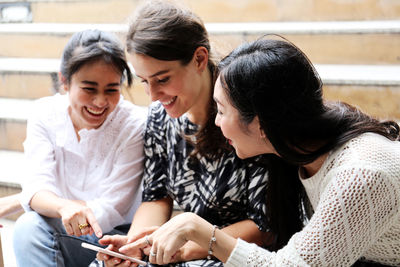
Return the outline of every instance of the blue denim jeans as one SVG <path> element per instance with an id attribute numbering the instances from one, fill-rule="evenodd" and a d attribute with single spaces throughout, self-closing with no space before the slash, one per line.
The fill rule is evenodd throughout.
<path id="1" fill-rule="evenodd" d="M 43 216 L 33 211 L 22 214 L 17 221 L 14 228 L 13 239 L 13 243 L 17 266 L 25 267 L 28 266 L 38 266 L 42 267 L 51 266 L 72 266 L 70 267 L 88 266 L 95 257 L 96 252 L 81 247 L 81 241 L 97 244 L 98 238 L 94 235 L 89 235 L 78 237 L 67 235 L 60 219 Z"/>

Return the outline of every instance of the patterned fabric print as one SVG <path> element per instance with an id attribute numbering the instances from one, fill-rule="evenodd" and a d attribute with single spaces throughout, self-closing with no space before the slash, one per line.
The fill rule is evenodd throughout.
<path id="1" fill-rule="evenodd" d="M 151 267 L 162 267 L 160 266 L 167 267 L 223 267 L 223 263 L 219 261 L 215 260 L 197 260 L 195 261 L 184 262 L 180 263 L 174 264 L 161 265 L 149 264 L 146 266 Z"/>
<path id="2" fill-rule="evenodd" d="M 234 152 L 225 155 L 219 160 L 211 161 L 201 156 L 197 161 L 190 160 L 189 156 L 193 148 L 182 135 L 189 135 L 195 133 L 198 127 L 189 121 L 186 116 L 175 119 L 168 116 L 161 104 L 154 104 L 150 108 L 145 135 L 145 153 L 146 157 L 145 164 L 143 201 L 152 201 L 169 196 L 176 201 L 182 210 L 196 213 L 211 223 L 223 227 L 245 219 L 252 219 L 263 232 L 268 230 L 265 220 L 265 188 L 267 176 L 265 169 L 257 167 L 236 157 Z"/>

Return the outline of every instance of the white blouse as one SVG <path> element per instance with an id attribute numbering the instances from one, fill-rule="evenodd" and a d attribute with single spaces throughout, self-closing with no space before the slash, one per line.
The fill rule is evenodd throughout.
<path id="1" fill-rule="evenodd" d="M 302 231 L 295 234 L 284 248 L 276 252 L 271 252 L 239 239 L 225 266 L 349 266 L 359 258 L 388 265 L 400 266 L 400 142 L 390 140 L 377 134 L 367 133 L 352 140 L 330 154 L 318 172 L 313 176 L 307 179 L 301 179 L 315 212 L 309 222 Z"/>
<path id="2" fill-rule="evenodd" d="M 28 169 L 26 178 L 22 184 L 23 190 L 21 198 L 21 203 L 25 210 L 31 210 L 29 204 L 31 199 L 36 192 L 43 190 L 51 191 L 60 197 L 68 199 L 77 199 L 85 201 L 92 210 L 103 232 L 108 232 L 118 225 L 131 222 L 133 215 L 141 201 L 141 190 L 140 186 L 143 170 L 143 134 L 147 113 L 146 109 L 135 105 L 121 98 L 115 109 L 98 129 L 83 129 L 79 131 L 80 140 L 79 142 L 68 112 L 69 100 L 68 95 L 57 95 L 42 98 L 36 101 L 27 125 L 27 135 L 24 145 L 25 155 Z"/>

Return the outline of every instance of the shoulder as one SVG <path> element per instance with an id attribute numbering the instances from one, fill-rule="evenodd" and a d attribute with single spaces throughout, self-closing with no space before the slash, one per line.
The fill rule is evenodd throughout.
<path id="1" fill-rule="evenodd" d="M 115 113 L 111 115 L 110 122 L 113 126 L 121 129 L 121 130 L 125 129 L 129 129 L 136 128 L 143 129 L 146 122 L 147 114 L 147 107 L 143 106 L 138 106 L 127 100 L 121 98 L 120 102 L 116 108 Z"/>
<path id="2" fill-rule="evenodd" d="M 68 95 L 64 95 L 56 94 L 56 95 L 44 97 L 39 99 L 35 100 L 33 104 L 33 108 L 29 115 L 29 119 L 54 120 L 58 120 L 67 113 L 67 109 L 69 105 Z"/>
<path id="3" fill-rule="evenodd" d="M 341 159 L 341 162 L 351 162 L 351 164 L 366 164 L 372 166 L 380 166 L 384 165 L 388 162 L 394 162 L 395 159 L 400 160 L 400 142 L 396 141 L 392 141 L 385 137 L 378 134 L 372 133 L 365 133 L 349 141 L 332 154 L 336 159 Z"/>
<path id="4" fill-rule="evenodd" d="M 122 118 L 128 122 L 134 123 L 136 122 L 142 124 L 146 121 L 147 116 L 148 112 L 148 107 L 144 106 L 140 106 L 136 105 L 131 102 L 124 99 L 122 99 L 118 106 L 118 117 Z"/>
<path id="5" fill-rule="evenodd" d="M 400 189 L 400 164 L 393 164 L 400 161 L 400 142 L 396 141 L 392 141 L 380 135 L 372 133 L 365 133 L 351 140 L 335 151 L 329 156 L 328 161 L 324 163 L 324 171 L 321 175 L 325 174 L 338 182 L 347 183 L 348 180 L 354 183 L 365 184 L 372 188 L 379 184 L 394 185 Z"/>
<path id="6" fill-rule="evenodd" d="M 50 107 L 55 108 L 59 107 L 60 109 L 61 104 L 64 108 L 66 105 L 67 107 L 69 102 L 68 97 L 68 95 L 67 95 L 56 94 L 52 96 L 48 96 L 40 98 L 34 101 L 34 106 L 39 109 L 41 106 L 42 108 L 41 109 L 46 109 Z"/>

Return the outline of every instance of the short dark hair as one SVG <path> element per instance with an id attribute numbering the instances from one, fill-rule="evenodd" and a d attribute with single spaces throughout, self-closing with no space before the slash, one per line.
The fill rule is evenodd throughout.
<path id="1" fill-rule="evenodd" d="M 67 82 L 69 82 L 73 74 L 79 70 L 84 64 L 98 60 L 102 60 L 113 65 L 122 75 L 122 82 L 126 77 L 128 86 L 132 85 L 132 74 L 126 60 L 124 48 L 119 39 L 113 34 L 94 29 L 90 29 L 75 33 L 74 33 L 66 45 L 63 52 L 61 63 L 61 73 L 65 78 Z"/>

